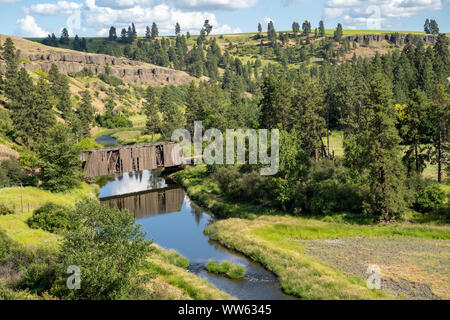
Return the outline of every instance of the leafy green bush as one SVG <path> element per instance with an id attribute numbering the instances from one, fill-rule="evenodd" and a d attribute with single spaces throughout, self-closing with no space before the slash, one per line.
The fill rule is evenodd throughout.
<path id="1" fill-rule="evenodd" d="M 72 216 L 79 228 L 67 232 L 57 260 L 56 275 L 56 281 L 50 292 L 57 297 L 66 299 L 97 300 L 111 300 L 136 298 L 137 294 L 142 294 L 144 298 L 146 293 L 142 277 L 138 275 L 145 265 L 150 252 L 151 242 L 146 240 L 146 234 L 141 230 L 141 226 L 136 224 L 133 215 L 127 210 L 122 211 L 103 206 L 95 199 L 86 199 L 77 204 Z M 80 290 L 69 290 L 66 285 L 67 279 L 67 266 L 79 266 L 83 278 Z"/>
<path id="2" fill-rule="evenodd" d="M 13 248 L 14 243 L 7 235 L 4 231 L 0 229 L 0 262 L 2 262 L 5 257 L 10 253 L 12 246 Z"/>
<path id="3" fill-rule="evenodd" d="M 116 113 L 112 114 L 113 113 L 107 113 L 103 115 L 98 115 L 96 118 L 97 123 L 102 127 L 111 129 L 116 128 L 128 128 L 133 126 L 132 122 L 125 117 L 120 115 Z"/>
<path id="4" fill-rule="evenodd" d="M 15 158 L 11 157 L 10 159 L 4 160 L 0 162 L 0 188 L 2 187 L 19 186 L 21 183 L 26 184 L 27 177 L 24 173 L 20 164 Z"/>
<path id="5" fill-rule="evenodd" d="M 8 215 L 16 213 L 11 209 L 4 204 L 2 203 L 0 203 L 0 215 Z"/>
<path id="6" fill-rule="evenodd" d="M 225 275 L 226 276 L 232 279 L 237 279 L 242 278 L 245 276 L 246 270 L 244 266 L 232 263 L 233 262 L 225 261 L 219 264 L 214 261 L 209 261 L 205 266 L 208 272 Z"/>
<path id="7" fill-rule="evenodd" d="M 112 86 L 115 86 L 124 85 L 123 81 L 120 79 L 116 77 L 102 73 L 99 77 L 102 81 Z"/>
<path id="8" fill-rule="evenodd" d="M 38 228 L 42 229 L 46 231 L 53 232 L 57 233 L 73 229 L 76 227 L 75 223 L 70 216 L 70 209 L 61 205 L 56 204 L 51 202 L 48 202 L 41 207 L 35 210 L 32 216 L 28 220 L 28 225 L 32 228 L 36 229 Z"/>
<path id="9" fill-rule="evenodd" d="M 446 196 L 445 192 L 442 190 L 438 184 L 433 184 L 419 190 L 416 194 L 416 199 L 415 206 L 417 210 L 423 213 L 430 212 L 441 207 L 444 203 Z"/>

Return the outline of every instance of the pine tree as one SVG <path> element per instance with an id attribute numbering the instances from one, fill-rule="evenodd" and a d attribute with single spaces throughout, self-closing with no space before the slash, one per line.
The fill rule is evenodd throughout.
<path id="1" fill-rule="evenodd" d="M 282 78 L 278 78 L 271 73 L 264 80 L 261 90 L 263 97 L 260 102 L 261 116 L 260 123 L 262 128 L 268 129 L 279 128 L 285 128 L 292 122 L 290 121 L 292 114 L 290 109 L 291 103 L 291 89 L 288 83 Z"/>
<path id="2" fill-rule="evenodd" d="M 6 61 L 6 69 L 5 78 L 6 76 L 5 90 L 6 96 L 12 101 L 16 100 L 24 93 L 20 91 L 19 87 L 20 83 L 18 83 L 18 54 L 16 50 L 15 46 L 11 38 L 7 38 L 4 44 L 3 49 L 3 57 Z"/>
<path id="3" fill-rule="evenodd" d="M 169 87 L 167 85 L 163 90 L 161 98 L 159 100 L 158 107 L 159 111 L 163 114 L 163 121 L 162 128 L 163 126 L 162 132 L 166 139 L 170 139 L 172 134 L 174 130 L 181 128 L 184 124 L 184 117 L 180 109 L 173 103 L 172 98 Z"/>
<path id="4" fill-rule="evenodd" d="M 323 20 L 322 19 L 319 23 L 319 33 L 320 37 L 324 37 L 325 35 L 325 28 Z"/>
<path id="5" fill-rule="evenodd" d="M 69 34 L 67 29 L 65 28 L 64 27 L 61 33 L 60 42 L 63 45 L 69 45 L 70 40 L 69 39 Z"/>
<path id="6" fill-rule="evenodd" d="M 337 26 L 337 27 L 334 33 L 334 40 L 337 42 L 341 42 L 343 34 L 343 29 L 341 24 L 339 23 Z"/>
<path id="7" fill-rule="evenodd" d="M 114 41 L 117 40 L 117 36 L 116 29 L 114 26 L 111 26 L 109 32 L 109 39 L 110 41 Z"/>
<path id="8" fill-rule="evenodd" d="M 426 144 L 428 139 L 426 127 L 427 123 L 427 113 L 429 109 L 429 102 L 425 93 L 419 89 L 412 90 L 410 101 L 404 113 L 405 117 L 403 120 L 403 125 L 401 129 L 401 135 L 403 138 L 403 143 L 408 146 L 408 148 L 403 159 L 409 172 L 414 171 L 419 174 L 425 169 L 427 157 L 423 152 L 423 145 Z"/>
<path id="9" fill-rule="evenodd" d="M 176 36 L 180 36 L 181 34 L 181 28 L 179 23 L 177 22 L 175 26 L 175 34 Z"/>
<path id="10" fill-rule="evenodd" d="M 90 132 L 90 127 L 94 119 L 95 109 L 92 104 L 92 98 L 88 90 L 84 90 L 81 95 L 82 99 L 80 105 L 79 105 L 77 110 L 77 114 L 83 126 L 83 136 L 88 136 Z"/>
<path id="11" fill-rule="evenodd" d="M 40 169 L 39 177 L 42 182 L 42 187 L 54 192 L 64 192 L 78 185 L 81 181 L 82 177 L 80 156 L 81 154 L 81 148 L 76 145 L 74 138 L 68 127 L 62 124 L 56 124 L 50 131 L 47 137 L 43 143 L 39 145 L 39 165 Z"/>
<path id="12" fill-rule="evenodd" d="M 292 26 L 292 30 L 294 34 L 294 37 L 296 37 L 298 32 L 300 31 L 300 26 L 298 22 L 293 22 Z"/>
<path id="13" fill-rule="evenodd" d="M 193 80 L 189 86 L 187 93 L 186 104 L 186 115 L 187 127 L 192 136 L 194 133 L 194 122 L 202 120 L 204 117 L 202 113 L 202 101 L 199 89 Z"/>
<path id="14" fill-rule="evenodd" d="M 144 109 L 145 107 L 145 113 L 147 117 L 146 125 L 146 129 L 147 133 L 152 133 L 152 141 L 154 141 L 154 136 L 156 132 L 160 129 L 161 123 L 158 111 L 158 104 L 155 91 L 153 87 L 149 86 L 146 91 Z"/>
<path id="15" fill-rule="evenodd" d="M 158 37 L 159 33 L 158 28 L 155 22 L 153 22 L 151 29 L 151 37 L 152 39 L 156 39 Z"/>
<path id="16" fill-rule="evenodd" d="M 438 165 L 438 181 L 440 184 L 443 180 L 443 169 L 447 163 L 447 168 L 450 164 L 448 154 L 450 150 L 449 138 L 450 118 L 450 95 L 446 86 L 442 84 L 438 84 L 436 88 L 431 110 L 431 120 L 433 124 L 434 131 L 432 135 L 432 146 L 430 150 L 430 155 L 433 163 Z"/>
<path id="17" fill-rule="evenodd" d="M 150 28 L 148 25 L 146 28 L 145 38 L 148 40 L 152 39 L 151 38 L 151 33 Z"/>
<path id="18" fill-rule="evenodd" d="M 370 186 L 369 203 L 371 212 L 385 220 L 390 220 L 396 215 L 401 214 L 405 208 L 404 191 L 404 172 L 401 160 L 400 139 L 395 124 L 395 109 L 393 104 L 391 87 L 389 81 L 385 75 L 378 73 L 370 83 L 366 115 L 360 132 L 347 138 L 345 142 L 345 155 L 347 165 L 362 172 L 367 171 Z"/>
<path id="19" fill-rule="evenodd" d="M 51 84 L 51 88 L 53 95 L 57 101 L 56 108 L 63 113 L 63 116 L 71 111 L 71 95 L 68 80 L 66 76 L 60 73 L 56 65 L 52 63 L 49 73 L 49 80 Z"/>

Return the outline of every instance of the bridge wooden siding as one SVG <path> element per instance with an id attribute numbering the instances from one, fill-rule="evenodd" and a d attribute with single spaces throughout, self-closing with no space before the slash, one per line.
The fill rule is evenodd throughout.
<path id="1" fill-rule="evenodd" d="M 136 219 L 139 219 L 166 213 L 181 212 L 185 196 L 185 194 L 183 190 L 179 188 L 172 188 L 168 187 L 168 188 L 135 193 L 124 196 L 116 196 L 100 199 L 101 203 L 110 207 L 115 208 L 120 210 L 127 209 L 134 213 Z"/>
<path id="2" fill-rule="evenodd" d="M 86 178 L 90 178 L 100 176 L 146 170 L 151 170 L 163 167 L 168 168 L 180 166 L 184 163 L 181 152 L 173 152 L 179 147 L 177 143 L 171 142 L 162 142 L 160 143 L 139 144 L 128 146 L 122 146 L 99 149 L 88 150 L 83 152 L 81 156 L 83 170 Z"/>

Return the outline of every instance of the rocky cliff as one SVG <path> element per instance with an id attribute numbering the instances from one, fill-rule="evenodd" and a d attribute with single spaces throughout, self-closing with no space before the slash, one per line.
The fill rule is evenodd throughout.
<path id="1" fill-rule="evenodd" d="M 39 69 L 46 72 L 49 71 L 52 64 L 56 64 L 61 73 L 77 72 L 81 71 L 85 68 L 89 69 L 96 75 L 104 73 L 107 65 L 110 67 L 110 74 L 121 79 L 125 82 L 140 85 L 150 85 L 154 86 L 171 84 L 175 85 L 192 82 L 193 77 L 184 72 L 157 66 L 142 62 L 100 54 L 87 53 L 45 46 L 41 44 L 15 37 L 11 37 L 13 40 L 17 49 L 20 49 L 22 61 L 21 65 L 29 71 Z M 0 55 L 0 69 L 4 72 L 5 64 Z M 0 40 L 2 44 L 8 36 L 0 35 Z"/>
<path id="2" fill-rule="evenodd" d="M 355 41 L 360 44 L 364 44 L 366 42 L 379 42 L 385 40 L 392 43 L 400 45 L 405 44 L 413 40 L 414 37 L 421 39 L 424 43 L 435 44 L 437 37 L 437 35 L 419 34 L 390 33 L 384 34 L 369 34 L 351 35 L 346 38 L 351 42 Z"/>

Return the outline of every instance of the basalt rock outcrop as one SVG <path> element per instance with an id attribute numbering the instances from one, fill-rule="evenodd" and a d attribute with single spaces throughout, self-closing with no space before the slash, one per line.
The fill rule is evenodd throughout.
<path id="1" fill-rule="evenodd" d="M 392 33 L 387 33 L 385 34 L 368 34 L 352 35 L 345 37 L 351 42 L 356 42 L 360 44 L 375 42 L 379 42 L 385 40 L 389 42 L 394 44 L 401 45 L 406 44 L 410 42 L 415 38 L 421 39 L 424 43 L 433 44 L 437 41 L 437 35 L 421 34 L 414 34 Z"/>
<path id="2" fill-rule="evenodd" d="M 185 72 L 157 66 L 142 62 L 107 55 L 87 53 L 49 47 L 23 39 L 11 37 L 18 49 L 20 49 L 22 61 L 21 66 L 31 71 L 38 69 L 48 72 L 52 64 L 56 65 L 61 73 L 66 74 L 80 72 L 85 68 L 91 70 L 94 75 L 104 74 L 108 65 L 111 75 L 121 79 L 127 83 L 132 83 L 138 85 L 164 85 L 171 84 L 175 85 L 192 82 L 193 78 Z M 5 72 L 5 63 L 0 54 L 0 69 Z M 2 35 L 3 41 L 7 37 Z"/>

